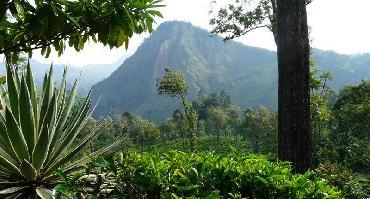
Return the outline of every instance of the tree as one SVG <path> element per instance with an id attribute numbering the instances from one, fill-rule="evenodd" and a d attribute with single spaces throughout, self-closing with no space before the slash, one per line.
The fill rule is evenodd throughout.
<path id="1" fill-rule="evenodd" d="M 261 106 L 255 110 L 248 108 L 244 111 L 242 121 L 240 125 L 240 130 L 248 140 L 252 142 L 255 153 L 276 154 L 277 143 L 276 142 L 276 121 L 274 113 L 269 112 L 265 107 Z"/>
<path id="2" fill-rule="evenodd" d="M 336 159 L 337 155 L 333 154 L 333 150 L 334 146 L 330 140 L 330 136 L 332 128 L 333 119 L 333 113 L 330 102 L 335 94 L 335 92 L 327 85 L 328 81 L 332 79 L 330 72 L 326 71 L 319 74 L 318 68 L 313 61 L 311 64 L 310 80 L 311 94 L 310 106 L 311 106 L 310 114 L 311 112 L 311 122 L 313 138 L 313 163 L 315 167 L 318 166 L 318 163 L 323 161 L 322 159 L 328 160 L 332 159 Z"/>
<path id="3" fill-rule="evenodd" d="M 338 99 L 333 108 L 334 114 L 338 124 L 336 131 L 335 137 L 334 137 L 338 147 L 339 161 L 357 171 L 368 171 L 368 166 L 370 163 L 370 146 L 369 148 L 370 137 L 370 81 L 363 81 L 358 85 L 347 86 L 341 90 L 338 96 Z"/>
<path id="4" fill-rule="evenodd" d="M 198 114 L 194 109 L 191 103 L 189 103 L 187 99 L 188 89 L 188 84 L 182 74 L 178 72 L 172 71 L 166 67 L 165 71 L 165 75 L 161 78 L 157 78 L 157 83 L 158 93 L 162 95 L 166 95 L 171 97 L 175 97 L 181 100 L 181 103 L 184 109 L 185 115 L 185 121 L 184 125 L 186 130 L 187 135 L 188 135 L 190 140 L 191 150 L 195 150 L 195 139 L 197 130 Z"/>
<path id="5" fill-rule="evenodd" d="M 0 2 L 0 54 L 5 54 L 8 62 L 10 57 L 15 59 L 20 52 L 25 52 L 32 56 L 32 50 L 38 49 L 42 49 L 42 54 L 48 57 L 51 51 L 51 46 L 53 46 L 60 56 L 63 53 L 66 45 L 72 46 L 78 51 L 84 48 L 84 44 L 90 38 L 95 42 L 99 42 L 112 48 L 124 45 L 128 48 L 129 40 L 134 34 L 139 34 L 145 31 L 151 32 L 154 21 L 154 17 L 162 17 L 161 13 L 154 9 L 160 7 L 160 0 L 103 1 L 105 0 L 85 1 L 64 0 L 60 1 L 35 0 L 33 4 L 26 0 L 5 0 Z"/>
<path id="6" fill-rule="evenodd" d="M 175 122 L 171 119 L 168 120 L 161 124 L 159 128 L 160 128 L 161 136 L 161 141 L 172 140 L 176 138 L 177 138 L 177 130 Z"/>
<path id="7" fill-rule="evenodd" d="M 279 73 L 279 88 L 278 95 L 279 103 L 278 112 L 279 116 L 278 127 L 278 149 L 279 159 L 293 162 L 293 167 L 296 172 L 302 173 L 312 167 L 312 138 L 310 120 L 310 72 L 309 68 L 310 62 L 310 52 L 307 20 L 306 5 L 303 0 L 277 0 L 277 46 Z"/>
<path id="8" fill-rule="evenodd" d="M 185 135 L 184 128 L 184 116 L 182 112 L 180 111 L 182 110 L 177 109 L 177 111 L 176 109 L 172 115 L 172 121 L 176 127 L 176 134 L 183 139 L 184 139 Z"/>
<path id="9" fill-rule="evenodd" d="M 237 130 L 241 122 L 240 119 L 240 112 L 239 107 L 238 107 L 234 105 L 230 105 L 226 110 L 226 111 L 228 115 L 228 124 L 230 128 L 232 135 L 235 136 L 237 142 L 238 134 Z"/>
<path id="10" fill-rule="evenodd" d="M 159 137 L 160 136 L 160 132 L 159 130 L 154 123 L 151 122 L 143 119 L 140 117 L 135 117 L 132 122 L 131 131 L 132 135 L 134 138 L 136 143 L 140 145 L 141 147 L 141 152 L 145 151 L 144 150 L 144 145 L 147 144 L 155 142 Z"/>
<path id="11" fill-rule="evenodd" d="M 220 137 L 223 132 L 225 133 L 227 129 L 228 123 L 228 118 L 229 120 L 227 113 L 220 107 L 213 107 L 209 109 L 208 115 L 209 115 L 207 123 L 208 125 L 208 129 L 216 136 L 218 145 L 220 142 Z"/>
<path id="12" fill-rule="evenodd" d="M 312 137 L 310 127 L 310 99 L 309 76 L 309 44 L 306 6 L 311 0 L 257 0 L 253 2 L 250 0 L 235 0 L 234 4 L 229 4 L 228 8 L 221 8 L 215 18 L 210 21 L 210 24 L 215 26 L 212 32 L 215 34 L 227 34 L 225 39 L 232 39 L 244 35 L 253 30 L 258 28 L 265 27 L 269 28 L 272 32 L 277 45 L 279 82 L 278 122 L 279 120 L 278 131 L 279 159 L 292 162 L 294 171 L 297 172 L 304 172 L 312 166 Z"/>

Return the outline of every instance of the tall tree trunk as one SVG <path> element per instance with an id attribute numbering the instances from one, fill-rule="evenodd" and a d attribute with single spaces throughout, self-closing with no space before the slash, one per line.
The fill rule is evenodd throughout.
<path id="1" fill-rule="evenodd" d="M 307 17 L 305 0 L 277 0 L 277 46 L 279 75 L 278 108 L 279 121 L 278 130 L 278 149 L 279 159 L 285 161 L 289 161 L 293 163 L 293 170 L 298 173 L 303 173 L 312 166 L 312 137 L 310 123 L 310 98 L 309 75 L 309 45 Z"/>

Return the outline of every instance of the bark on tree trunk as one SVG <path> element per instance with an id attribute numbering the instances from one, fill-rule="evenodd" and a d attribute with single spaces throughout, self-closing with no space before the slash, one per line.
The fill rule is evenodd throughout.
<path id="1" fill-rule="evenodd" d="M 279 159 L 285 161 L 289 161 L 293 163 L 293 170 L 298 173 L 303 173 L 312 167 L 312 138 L 310 122 L 310 98 L 309 75 L 309 45 L 307 17 L 305 0 L 277 0 L 277 47 L 279 72 L 278 111 L 279 116 L 278 135 L 278 147 Z"/>

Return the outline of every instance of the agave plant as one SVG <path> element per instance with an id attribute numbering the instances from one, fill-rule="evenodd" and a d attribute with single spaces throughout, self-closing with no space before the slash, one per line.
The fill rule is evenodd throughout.
<path id="1" fill-rule="evenodd" d="M 57 182 L 57 171 L 61 171 L 67 174 L 77 170 L 86 159 L 78 159 L 77 156 L 93 138 L 101 133 L 106 126 L 99 126 L 82 140 L 76 139 L 84 125 L 90 113 L 90 92 L 77 112 L 71 113 L 71 108 L 74 104 L 77 86 L 76 80 L 70 93 L 66 87 L 66 69 L 64 73 L 60 88 L 55 89 L 52 66 L 49 73 L 45 75 L 41 94 L 37 93 L 29 63 L 24 73 L 20 74 L 15 71 L 11 66 L 7 66 L 7 81 L 6 85 L 0 85 L 0 104 L 2 104 L 2 109 L 0 109 L 0 198 L 51 198 L 52 188 Z"/>

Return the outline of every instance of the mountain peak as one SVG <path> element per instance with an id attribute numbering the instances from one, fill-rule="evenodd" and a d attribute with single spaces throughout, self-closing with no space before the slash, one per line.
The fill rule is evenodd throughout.
<path id="1" fill-rule="evenodd" d="M 205 93 L 217 92 L 224 90 L 229 94 L 236 104 L 242 108 L 263 105 L 273 108 L 277 106 L 277 71 L 276 52 L 254 47 L 249 47 L 236 42 L 225 42 L 218 36 L 212 37 L 210 33 L 187 22 L 175 21 L 163 22 L 131 57 L 126 60 L 111 76 L 93 87 L 93 99 L 97 99 L 102 96 L 100 103 L 95 112 L 96 117 L 111 111 L 118 114 L 126 111 L 135 113 L 159 123 L 171 115 L 173 111 L 179 107 L 177 100 L 157 95 L 155 84 L 156 79 L 162 75 L 165 67 L 182 72 L 189 83 L 190 91 L 190 97 L 194 98 L 200 89 Z M 335 56 L 317 52 L 317 61 L 323 70 L 332 69 L 334 78 L 339 74 L 340 78 L 345 74 L 355 73 L 336 63 L 337 68 L 333 69 L 329 58 Z M 359 77 L 355 76 L 348 81 L 351 82 L 361 81 Z M 334 83 L 339 87 L 344 84 L 342 78 L 340 83 Z"/>

